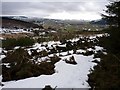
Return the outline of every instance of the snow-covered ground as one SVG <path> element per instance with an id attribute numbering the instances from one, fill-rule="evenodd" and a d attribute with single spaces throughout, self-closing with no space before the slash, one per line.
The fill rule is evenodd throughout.
<path id="1" fill-rule="evenodd" d="M 93 59 L 93 55 L 89 56 L 77 55 L 73 54 L 74 58 L 75 56 L 75 60 L 77 63 L 77 65 L 67 64 L 63 61 L 64 58 L 68 58 L 72 55 L 68 56 L 66 56 L 62 58 L 63 59 L 59 61 L 59 62 L 55 64 L 56 68 L 55 66 L 56 73 L 55 73 L 52 75 L 42 75 L 37 77 L 33 77 L 21 80 L 15 81 L 11 81 L 3 83 L 4 84 L 6 85 L 2 87 L 5 88 L 42 88 L 46 85 L 51 85 L 53 87 L 57 86 L 57 88 L 89 88 L 89 86 L 87 82 L 88 78 L 87 74 L 89 74 L 90 70 L 91 67 L 92 69 L 95 64 L 95 63 L 91 62 Z"/>
<path id="2" fill-rule="evenodd" d="M 72 53 L 72 55 L 67 55 L 66 57 L 67 52 L 61 52 L 60 54 L 64 55 L 65 56 L 60 56 L 61 60 L 55 64 L 55 73 L 51 75 L 43 75 L 36 77 L 32 77 L 16 81 L 13 81 L 3 82 L 4 85 L 3 88 L 42 88 L 46 86 L 44 85 L 51 85 L 52 87 L 63 88 L 90 88 L 89 84 L 87 83 L 88 77 L 87 75 L 91 72 L 90 70 L 97 64 L 91 61 L 95 60 L 94 59 L 94 55 L 86 56 L 85 56 L 81 54 L 74 54 L 73 55 L 73 50 L 71 50 L 70 53 Z M 49 41 L 51 42 L 45 42 L 41 44 L 36 43 L 32 48 L 27 49 L 30 54 L 30 49 L 38 49 L 40 50 L 47 49 L 43 46 L 43 47 L 40 45 L 45 45 L 48 44 L 48 47 L 51 47 L 51 45 L 59 45 L 60 43 L 59 41 L 55 42 L 53 41 Z M 75 60 L 78 63 L 75 65 L 71 64 L 67 64 L 64 60 L 70 58 L 72 56 L 74 56 Z M 87 50 L 92 51 L 90 50 L 97 51 L 101 50 L 104 48 L 97 46 L 95 46 L 95 49 L 90 48 Z M 87 51 L 80 49 L 76 51 L 82 53 Z M 79 39 L 75 38 L 77 39 L 70 40 L 72 41 L 76 41 Z M 96 36 L 91 36 L 91 38 L 96 38 Z M 96 60 L 100 61 L 100 58 L 96 58 Z M 103 35 L 99 35 L 100 37 Z M 64 46 L 66 45 L 61 45 Z M 51 55 L 53 55 L 52 53 Z M 1 75 L 0 77 L 1 79 Z M 43 58 L 44 60 L 44 57 Z"/>
<path id="3" fill-rule="evenodd" d="M 81 54 L 77 55 L 75 54 L 71 54 L 73 55 L 69 55 L 67 56 L 61 57 L 61 60 L 55 64 L 55 71 L 57 72 L 52 75 L 42 75 L 37 77 L 33 77 L 29 78 L 16 81 L 11 81 L 2 83 L 4 84 L 3 88 L 42 88 L 46 85 L 51 85 L 52 87 L 56 87 L 57 85 L 57 88 L 90 88 L 89 84 L 87 83 L 88 77 L 87 75 L 90 73 L 90 69 L 93 69 L 93 66 L 97 64 L 92 62 L 94 59 L 93 60 L 94 55 L 89 56 L 85 56 Z M 72 56 L 74 56 L 75 60 L 77 63 L 76 65 L 70 64 L 65 63 L 64 59 L 69 58 Z M 99 48 L 98 45 L 96 50 L 100 50 L 100 46 Z M 79 50 L 79 52 L 83 52 L 83 50 Z M 100 60 L 99 57 L 98 60 Z"/>

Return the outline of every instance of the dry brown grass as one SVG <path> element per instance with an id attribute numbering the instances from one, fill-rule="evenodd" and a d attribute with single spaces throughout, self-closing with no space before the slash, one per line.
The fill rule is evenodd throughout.
<path id="1" fill-rule="evenodd" d="M 0 37 L 7 38 L 15 38 L 15 39 L 23 37 L 28 37 L 33 35 L 29 33 L 13 33 L 11 34 L 0 34 Z"/>

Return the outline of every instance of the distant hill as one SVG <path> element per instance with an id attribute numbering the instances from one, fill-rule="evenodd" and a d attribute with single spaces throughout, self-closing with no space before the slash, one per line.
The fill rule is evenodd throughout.
<path id="1" fill-rule="evenodd" d="M 15 28 L 13 27 L 22 28 L 40 28 L 42 27 L 38 25 L 33 23 L 20 20 L 8 17 L 0 17 L 1 20 L 2 18 L 2 22 L 0 22 L 0 26 L 7 28 Z"/>
<path id="2" fill-rule="evenodd" d="M 95 20 L 90 22 L 90 24 L 94 24 L 101 25 L 107 25 L 107 21 L 103 19 L 99 19 L 101 20 Z"/>

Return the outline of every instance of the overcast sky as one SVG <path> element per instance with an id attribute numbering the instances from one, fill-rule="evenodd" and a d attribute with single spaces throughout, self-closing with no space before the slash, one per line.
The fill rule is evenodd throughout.
<path id="1" fill-rule="evenodd" d="M 61 19 L 76 19 L 80 20 L 78 19 L 87 20 L 93 20 L 100 19 L 101 17 L 100 13 L 104 13 L 103 10 L 104 8 L 105 10 L 105 5 L 108 4 L 109 1 L 107 0 L 82 0 L 76 1 L 74 0 L 74 2 L 69 0 L 69 2 L 64 0 L 58 2 L 52 1 L 54 2 L 38 2 L 38 0 L 34 0 L 34 2 L 32 2 L 29 0 L 29 3 L 28 0 L 20 0 L 23 2 L 18 2 L 14 0 L 12 1 L 14 2 L 7 2 L 11 0 L 4 0 L 4 2 L 2 2 L 2 15 L 23 15 L 31 17 L 39 17 L 44 18 Z"/>

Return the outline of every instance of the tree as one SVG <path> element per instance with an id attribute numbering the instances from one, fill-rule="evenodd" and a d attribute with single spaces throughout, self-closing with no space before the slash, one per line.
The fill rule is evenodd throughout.
<path id="1" fill-rule="evenodd" d="M 120 78 L 120 1 L 116 1 L 114 2 L 113 2 L 106 6 L 107 8 L 106 13 L 109 15 L 103 15 L 103 18 L 106 19 L 108 24 L 110 24 L 110 26 L 107 30 L 110 35 L 109 37 L 103 37 L 99 39 L 100 45 L 101 43 L 103 47 L 106 48 L 107 52 L 107 55 L 105 55 L 101 53 L 101 55 L 99 57 L 102 59 L 101 60 L 98 64 L 98 65 L 94 67 L 94 69 L 91 74 L 88 75 L 89 79 L 88 77 L 88 82 L 91 87 L 91 90 L 97 90 L 108 89 L 112 89 L 110 88 L 118 90 L 120 85 L 120 79 L 117 78 Z M 99 54 L 98 52 L 97 54 Z"/>
<path id="2" fill-rule="evenodd" d="M 120 85 L 120 68 L 119 70 L 120 66 L 120 1 L 117 2 L 112 2 L 111 4 L 107 5 L 107 8 L 106 13 L 109 15 L 103 15 L 103 19 L 104 17 L 108 22 L 110 25 L 111 26 L 107 29 L 110 36 L 108 37 L 103 37 L 99 39 L 100 45 L 101 43 L 103 47 L 106 48 L 107 54 L 108 55 L 105 55 L 101 53 L 102 54 L 98 56 L 102 59 L 101 60 L 98 64 L 98 65 L 94 67 L 94 69 L 91 74 L 88 75 L 89 79 L 88 77 L 88 82 L 91 87 L 91 90 L 96 90 L 109 89 L 113 88 L 111 89 L 116 89 L 118 90 Z M 98 53 L 96 54 L 101 54 L 99 53 Z"/>
<path id="3" fill-rule="evenodd" d="M 120 1 L 114 1 L 116 2 L 111 2 L 110 4 L 106 6 L 107 8 L 106 12 L 107 14 L 108 15 L 103 15 L 102 13 L 102 15 L 105 20 L 107 20 L 107 22 L 110 26 L 108 30 L 108 32 L 110 35 L 110 36 L 106 42 L 108 42 L 106 44 L 106 48 L 111 52 L 117 54 L 115 53 L 120 53 L 120 47 L 119 49 L 120 45 Z"/>
<path id="4" fill-rule="evenodd" d="M 116 2 L 111 2 L 110 4 L 106 6 L 107 8 L 108 9 L 104 11 L 107 13 L 107 15 L 102 14 L 104 20 L 105 19 L 106 19 L 110 25 L 117 27 L 120 27 L 120 1 L 114 1 Z"/>

